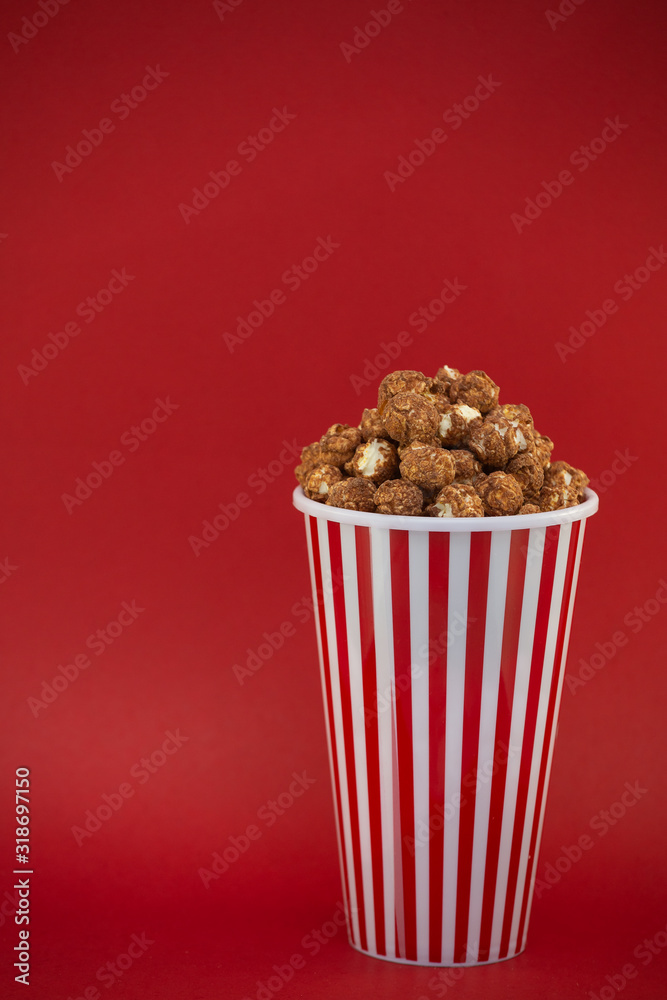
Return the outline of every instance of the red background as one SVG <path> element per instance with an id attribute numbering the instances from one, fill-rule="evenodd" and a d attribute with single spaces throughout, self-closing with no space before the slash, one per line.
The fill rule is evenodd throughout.
<path id="1" fill-rule="evenodd" d="M 313 957 L 301 939 L 333 917 L 340 891 L 313 622 L 298 623 L 292 606 L 310 593 L 302 519 L 290 506 L 293 462 L 280 463 L 283 440 L 307 444 L 334 421 L 356 422 L 387 365 L 357 393 L 366 362 L 405 329 L 414 338 L 391 368 L 484 368 L 501 384 L 503 400 L 526 402 L 562 457 L 610 483 L 587 533 L 568 667 L 571 674 L 619 629 L 629 640 L 583 687 L 565 691 L 538 876 L 637 780 L 648 791 L 586 856 L 535 901 L 526 954 L 501 965 L 466 971 L 446 992 L 457 997 L 589 997 L 631 961 L 639 970 L 622 995 L 650 1000 L 665 994 L 667 953 L 643 966 L 632 950 L 667 926 L 664 849 L 663 605 L 635 634 L 623 618 L 655 595 L 666 572 L 661 519 L 649 513 L 661 490 L 665 268 L 624 302 L 612 287 L 665 241 L 664 6 L 656 3 L 584 2 L 551 28 L 542 2 L 409 2 L 369 44 L 346 60 L 340 46 L 368 21 L 373 4 L 349 0 L 326 5 L 245 0 L 220 19 L 212 4 L 72 1 L 15 52 L 7 37 L 3 58 L 4 136 L 2 238 L 5 326 L 0 392 L 3 408 L 4 536 L 1 554 L 13 568 L 0 587 L 3 615 L 2 893 L 11 889 L 14 827 L 11 799 L 16 766 L 31 768 L 34 872 L 31 900 L 32 997 L 77 997 L 96 984 L 96 971 L 144 931 L 154 943 L 110 988 L 117 997 L 255 998 L 259 983 L 299 952 L 307 962 L 276 996 L 434 998 L 433 971 L 374 961 L 350 950 L 341 931 Z M 72 830 L 177 728 L 188 740 L 107 821 L 78 847 Z M 132 599 L 145 611 L 65 691 L 35 714 L 28 703 Z M 26 385 L 19 369 L 124 267 L 133 279 Z M 206 890 L 198 871 L 254 821 L 263 836 Z M 288 297 L 260 327 L 231 353 L 222 336 L 279 286 Z M 243 169 L 209 205 L 186 223 L 178 207 L 234 157 Z M 449 136 L 392 194 L 384 175 L 438 126 Z M 575 180 L 519 234 L 510 218 L 568 166 Z M 188 540 L 241 491 L 251 504 L 197 556 Z M 561 361 L 555 347 L 611 296 L 620 307 L 599 331 Z M 51 164 L 107 116 L 116 129 L 59 180 Z M 256 673 L 239 684 L 232 670 L 286 621 L 296 630 Z M 270 828 L 256 814 L 304 770 L 316 783 Z M 116 449 L 126 461 L 69 514 L 62 498 Z M 422 334 L 409 324 L 409 315 L 439 294 L 445 278 L 467 287 Z M 490 74 L 501 86 L 456 130 L 441 117 Z M 340 245 L 295 292 L 280 276 L 329 236 Z M 616 116 L 629 127 L 583 172 L 568 161 Z M 296 116 L 250 164 L 236 147 L 272 120 L 274 106 Z M 166 397 L 179 407 L 135 452 L 118 442 Z M 149 65 L 169 74 L 125 119 L 110 111 L 112 102 L 141 83 Z M 3 913 L 1 995 L 22 995 L 11 966 L 18 928 Z M 5 37 L 40 9 L 35 2 L 11 0 L 0 15 Z M 262 494 L 249 478 L 272 461 L 275 477 Z M 611 473 L 617 449 L 633 456 L 626 471 Z"/>

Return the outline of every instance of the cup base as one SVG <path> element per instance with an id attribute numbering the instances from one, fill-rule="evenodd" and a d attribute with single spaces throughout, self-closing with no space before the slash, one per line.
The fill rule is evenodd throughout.
<path id="1" fill-rule="evenodd" d="M 379 954 L 364 950 L 354 943 L 348 937 L 348 942 L 352 948 L 367 957 L 397 964 L 420 967 L 443 968 L 471 968 L 481 966 L 496 964 L 510 960 L 522 954 L 525 949 L 525 945 L 520 950 L 502 958 L 490 959 L 482 962 L 478 961 L 462 962 L 435 962 L 415 960 Z"/>

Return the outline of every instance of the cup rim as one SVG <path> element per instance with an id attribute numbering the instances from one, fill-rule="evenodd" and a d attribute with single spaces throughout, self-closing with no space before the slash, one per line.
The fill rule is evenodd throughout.
<path id="1" fill-rule="evenodd" d="M 437 532 L 512 531 L 566 524 L 586 519 L 597 512 L 599 505 L 599 496 L 589 488 L 585 489 L 586 500 L 578 505 L 553 511 L 511 516 L 446 518 L 422 516 L 387 515 L 374 512 L 353 511 L 331 506 L 311 500 L 305 496 L 300 485 L 293 490 L 292 499 L 294 507 L 308 515 L 337 523 L 388 529 Z"/>

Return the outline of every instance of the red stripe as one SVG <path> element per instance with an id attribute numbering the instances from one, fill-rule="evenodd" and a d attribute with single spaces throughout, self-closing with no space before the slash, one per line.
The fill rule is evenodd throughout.
<path id="1" fill-rule="evenodd" d="M 333 598 L 341 698 L 343 733 L 348 791 L 354 873 L 359 913 L 360 945 L 363 950 L 367 950 L 367 941 L 365 919 L 365 906 L 362 877 L 358 806 L 354 749 L 351 695 L 344 591 L 344 587 L 334 592 Z M 332 576 L 343 575 L 340 526 L 337 522 L 328 522 L 329 544 Z"/>
<path id="2" fill-rule="evenodd" d="M 488 834 L 478 962 L 488 961 L 489 956 L 504 801 L 512 710 L 526 566 L 528 553 L 529 530 L 512 531 L 511 539 L 501 657 L 496 727 L 494 746 L 494 763 L 498 766 L 491 785 L 489 827 Z"/>
<path id="3" fill-rule="evenodd" d="M 441 962 L 443 898 L 445 746 L 446 692 L 447 660 L 449 557 L 449 532 L 432 532 L 429 539 L 429 799 L 429 829 L 431 834 L 429 865 L 430 881 L 429 908 L 429 961 Z"/>
<path id="4" fill-rule="evenodd" d="M 417 961 L 416 930 L 416 883 L 414 849 L 415 837 L 412 735 L 411 650 L 409 588 L 409 535 L 407 531 L 390 530 L 390 538 L 395 686 L 396 747 L 398 764 L 398 790 L 401 837 L 400 842 L 403 888 L 403 921 L 405 929 L 405 956 L 399 956 Z"/>
<path id="5" fill-rule="evenodd" d="M 381 809 L 376 660 L 373 609 L 370 533 L 370 528 L 355 526 L 355 531 L 359 598 L 360 637 L 365 719 L 366 762 L 368 779 L 371 853 L 373 881 L 376 939 L 376 948 L 379 954 L 386 955 L 382 837 L 382 818 Z"/>
<path id="6" fill-rule="evenodd" d="M 459 817 L 459 834 L 454 956 L 454 962 L 465 962 L 467 957 L 467 940 L 476 796 L 483 668 L 491 538 L 491 532 L 475 532 L 471 534 L 466 644 L 465 679 L 461 782 L 461 803 Z"/>
<path id="7" fill-rule="evenodd" d="M 575 561 L 581 522 L 573 522 L 569 543 L 558 632 L 554 660 L 554 666 L 545 728 L 544 747 L 538 780 L 535 812 L 529 850 L 529 861 L 527 869 L 517 940 L 517 950 L 521 948 L 530 896 L 530 892 L 533 870 L 536 863 L 539 846 L 537 839 L 547 788 L 547 767 L 552 735 L 556 722 L 555 714 L 557 693 L 561 674 L 564 667 L 563 647 L 569 609 L 572 593 Z"/>
<path id="8" fill-rule="evenodd" d="M 526 706 L 514 823 L 503 924 L 502 928 L 499 958 L 508 956 L 511 929 L 524 830 L 527 802 L 535 739 L 540 694 L 555 572 L 559 526 L 551 526 L 546 528 L 538 597 Z"/>
<path id="9" fill-rule="evenodd" d="M 332 702 L 331 677 L 324 603 L 323 584 L 317 522 L 317 518 L 308 516 L 312 547 L 317 607 L 316 612 L 319 617 L 325 687 L 324 708 L 327 715 L 331 742 L 330 752 L 333 775 L 334 793 L 341 846 L 343 888 L 351 926 L 351 915 L 349 907 L 349 884 L 342 817 L 342 809 L 336 738 Z"/>

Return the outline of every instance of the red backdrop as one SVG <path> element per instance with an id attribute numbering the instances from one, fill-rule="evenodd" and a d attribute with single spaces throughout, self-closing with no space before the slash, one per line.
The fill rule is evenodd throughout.
<path id="1" fill-rule="evenodd" d="M 667 594 L 662 522 L 650 513 L 665 484 L 660 470 L 665 289 L 664 7 L 660 3 L 516 2 L 271 3 L 265 0 L 197 4 L 12 0 L 4 6 L 2 217 L 5 328 L 2 369 L 4 502 L 1 589 L 3 615 L 2 996 L 22 995 L 15 978 L 13 778 L 18 767 L 31 769 L 30 977 L 33 997 L 151 996 L 200 1000 L 270 996 L 497 997 L 661 997 L 667 977 L 667 904 L 664 893 L 664 673 L 660 655 Z M 433 371 L 442 364 L 485 369 L 500 383 L 505 401 L 526 402 L 557 451 L 600 483 L 601 504 L 587 532 L 535 902 L 526 954 L 507 963 L 446 978 L 362 957 L 336 936 L 311 937 L 335 916 L 340 893 L 329 780 L 302 519 L 291 507 L 293 452 L 336 421 L 356 422 L 389 367 Z M 228 871 L 214 873 L 213 860 L 252 824 L 257 833 Z M 586 833 L 595 845 L 568 869 L 565 851 Z M 641 788 L 634 806 L 619 805 L 626 781 Z M 288 804 L 294 771 L 305 779 L 303 793 Z"/>

